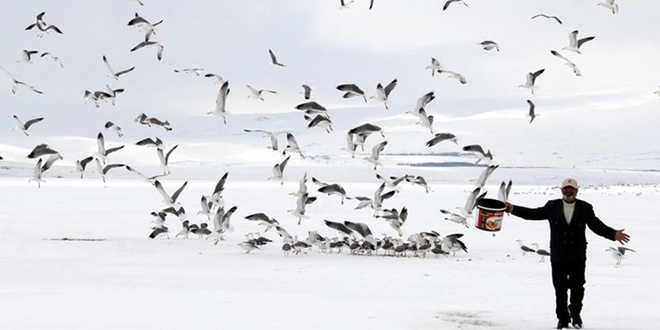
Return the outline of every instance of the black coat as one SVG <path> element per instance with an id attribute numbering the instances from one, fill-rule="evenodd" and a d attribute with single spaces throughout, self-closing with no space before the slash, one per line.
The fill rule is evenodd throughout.
<path id="1" fill-rule="evenodd" d="M 613 241 L 615 236 L 616 231 L 603 223 L 599 218 L 595 216 L 592 205 L 582 200 L 576 200 L 573 216 L 570 224 L 567 224 L 564 214 L 562 199 L 548 201 L 543 207 L 535 208 L 528 208 L 514 205 L 511 214 L 527 220 L 548 220 L 549 222 L 551 235 L 550 239 L 551 261 L 578 260 L 586 260 L 586 250 L 587 244 L 585 232 L 587 226 L 596 234 L 605 238 Z"/>

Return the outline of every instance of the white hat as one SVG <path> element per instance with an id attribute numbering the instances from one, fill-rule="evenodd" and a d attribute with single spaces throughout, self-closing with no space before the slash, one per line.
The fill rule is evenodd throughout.
<path id="1" fill-rule="evenodd" d="M 578 189 L 578 184 L 576 180 L 572 178 L 567 178 L 562 182 L 561 187 L 561 188 L 570 187 L 574 187 L 572 188 Z"/>

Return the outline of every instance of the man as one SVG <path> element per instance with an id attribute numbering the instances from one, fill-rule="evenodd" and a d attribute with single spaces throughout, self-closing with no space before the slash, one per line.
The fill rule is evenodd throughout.
<path id="1" fill-rule="evenodd" d="M 578 185 L 576 179 L 568 178 L 562 181 L 561 190 L 563 198 L 549 201 L 541 208 L 528 208 L 506 203 L 506 212 L 527 220 L 548 220 L 551 234 L 550 245 L 552 276 L 556 299 L 556 315 L 558 319 L 557 329 L 567 328 L 570 320 L 574 328 L 581 329 L 583 322 L 580 315 L 584 293 L 586 253 L 587 245 L 585 231 L 587 226 L 596 234 L 610 240 L 615 240 L 622 244 L 629 242 L 630 237 L 623 229 L 619 230 L 612 229 L 603 223 L 594 213 L 592 205 L 582 200 L 577 200 Z M 567 306 L 569 288 L 570 292 L 570 305 Z"/>

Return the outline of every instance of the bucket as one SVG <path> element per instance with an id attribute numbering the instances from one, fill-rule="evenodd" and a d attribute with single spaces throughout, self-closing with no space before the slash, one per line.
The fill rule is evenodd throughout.
<path id="1" fill-rule="evenodd" d="M 475 226 L 479 229 L 486 231 L 495 232 L 501 230 L 503 216 L 506 206 L 504 202 L 493 199 L 482 198 L 477 200 L 476 205 L 478 212 Z"/>

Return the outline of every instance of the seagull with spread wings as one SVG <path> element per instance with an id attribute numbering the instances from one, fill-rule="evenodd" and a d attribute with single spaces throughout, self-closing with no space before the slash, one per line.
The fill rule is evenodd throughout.
<path id="1" fill-rule="evenodd" d="M 25 134 L 26 136 L 30 136 L 29 135 L 27 130 L 34 124 L 39 122 L 45 118 L 42 117 L 31 119 L 23 123 L 16 115 L 12 115 L 15 120 L 16 124 L 12 129 L 13 130 L 18 130 Z"/>
<path id="2" fill-rule="evenodd" d="M 443 11 L 446 11 L 451 4 L 455 3 L 459 4 L 459 3 L 464 5 L 464 6 L 468 7 L 467 3 L 466 3 L 462 0 L 447 0 L 443 6 Z"/>
<path id="3" fill-rule="evenodd" d="M 535 80 L 546 70 L 544 69 L 540 69 L 535 72 L 531 72 L 527 73 L 526 77 L 526 81 L 524 85 L 519 85 L 519 87 L 530 89 L 531 93 L 534 94 L 534 90 L 539 88 L 535 85 Z"/>
<path id="4" fill-rule="evenodd" d="M 341 84 L 336 87 L 338 90 L 344 92 L 343 96 L 341 97 L 345 98 L 349 98 L 357 96 L 362 96 L 366 104 L 367 100 L 367 99 L 363 90 L 355 84 Z"/>
<path id="5" fill-rule="evenodd" d="M 260 89 L 258 90 L 250 85 L 246 85 L 250 92 L 250 95 L 248 95 L 248 98 L 259 99 L 263 101 L 262 93 L 267 92 L 265 93 L 277 94 L 277 92 L 273 90 Z"/>
<path id="6" fill-rule="evenodd" d="M 581 46 L 586 42 L 593 40 L 596 36 L 591 36 L 578 39 L 577 36 L 579 32 L 578 30 L 573 30 L 569 35 L 569 45 L 563 48 L 565 50 L 576 52 L 576 53 L 581 54 L 580 49 Z"/>
<path id="7" fill-rule="evenodd" d="M 287 66 L 279 62 L 278 61 L 275 55 L 271 49 L 268 50 L 272 64 L 278 66 L 282 67 L 286 67 Z"/>
<path id="8" fill-rule="evenodd" d="M 396 86 L 399 80 L 395 79 L 388 84 L 384 87 L 379 83 L 377 84 L 376 89 L 376 95 L 369 97 L 371 98 L 384 103 L 385 108 L 388 109 L 389 107 L 389 95 L 391 92 Z"/>
<path id="9" fill-rule="evenodd" d="M 43 94 L 43 92 L 28 84 L 24 82 L 17 80 L 7 71 L 2 67 L 0 65 L 0 70 L 2 70 L 8 76 L 10 80 L 12 85 L 12 89 L 11 90 L 12 94 L 16 94 L 19 85 L 20 86 L 24 86 L 28 88 L 34 92 L 35 93 L 39 94 Z"/>
<path id="10" fill-rule="evenodd" d="M 533 16 L 532 15 L 531 19 L 534 19 L 538 17 L 541 17 L 554 20 L 558 23 L 561 24 L 563 24 L 561 20 L 556 16 L 551 16 L 544 14 L 537 14 Z"/>
<path id="11" fill-rule="evenodd" d="M 266 134 L 264 135 L 270 138 L 270 140 L 271 144 L 269 148 L 276 151 L 278 150 L 278 142 L 277 138 L 272 132 L 264 130 L 258 130 L 260 129 L 255 130 L 249 129 L 245 129 L 242 131 L 252 133 L 261 133 Z"/>
<path id="12" fill-rule="evenodd" d="M 571 68 L 576 76 L 582 76 L 581 72 L 575 63 L 571 61 L 567 58 L 562 55 L 558 52 L 554 50 L 551 50 L 551 54 L 565 61 L 566 62 L 565 64 Z"/>
<path id="13" fill-rule="evenodd" d="M 527 100 L 527 102 L 529 106 L 528 116 L 530 117 L 530 121 L 529 124 L 531 124 L 537 115 L 535 111 L 535 105 L 531 100 Z"/>
<path id="14" fill-rule="evenodd" d="M 104 54 L 102 58 L 102 59 L 109 73 L 109 76 L 116 80 L 118 80 L 119 76 L 123 75 L 132 71 L 136 68 L 134 67 L 119 71 L 115 71 L 111 66 L 106 56 Z"/>
<path id="15" fill-rule="evenodd" d="M 367 161 L 374 164 L 374 170 L 376 170 L 378 165 L 382 165 L 380 161 L 380 154 L 384 149 L 388 142 L 389 141 L 385 140 L 377 144 L 372 148 L 372 152 L 370 156 L 363 158 Z"/>
<path id="16" fill-rule="evenodd" d="M 218 92 L 216 99 L 216 106 L 214 110 L 207 113 L 213 115 L 221 116 L 225 125 L 227 123 L 226 118 L 227 113 L 226 108 L 226 100 L 228 95 L 230 91 L 229 86 L 229 81 L 224 81 L 221 87 Z"/>
<path id="17" fill-rule="evenodd" d="M 178 209 L 182 206 L 177 200 L 179 196 L 189 181 L 186 181 L 170 196 L 164 189 L 162 185 L 158 180 L 154 180 L 154 185 L 157 190 L 163 197 L 163 202 L 170 207 L 175 207 L 173 208 Z"/>

